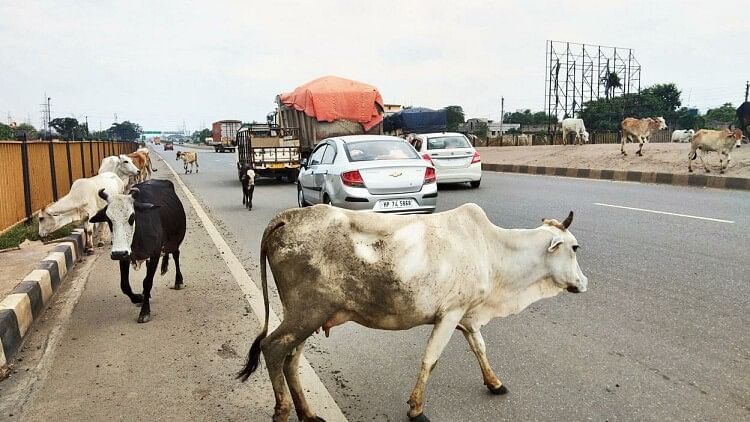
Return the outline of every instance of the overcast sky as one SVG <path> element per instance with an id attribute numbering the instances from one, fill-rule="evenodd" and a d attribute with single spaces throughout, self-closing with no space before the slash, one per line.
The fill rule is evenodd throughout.
<path id="1" fill-rule="evenodd" d="M 130 1 L 0 0 L 0 39 L 4 50 L 0 56 L 0 120 L 27 121 L 38 127 L 44 92 L 52 98 L 52 117 L 87 116 L 92 130 L 109 126 L 116 112 L 120 121 L 131 120 L 148 129 L 174 130 L 184 123 L 190 131 L 218 119 L 262 120 L 274 106 L 274 96 L 327 73 L 377 85 L 386 102 L 436 108 L 453 104 L 462 105 L 468 117 L 500 117 L 500 97 L 504 95 L 506 110 L 529 108 L 540 111 L 544 105 L 545 41 L 551 39 L 633 48 L 642 66 L 642 85 L 674 81 L 683 92 L 683 102 L 704 109 L 731 102 L 737 105 L 743 100 L 745 80 L 750 79 L 750 25 L 746 1 L 516 1 L 275 1 Z"/>

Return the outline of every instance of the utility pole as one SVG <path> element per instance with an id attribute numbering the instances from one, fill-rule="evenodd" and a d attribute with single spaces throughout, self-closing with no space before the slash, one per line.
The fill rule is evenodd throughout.
<path id="1" fill-rule="evenodd" d="M 114 123 L 118 123 L 118 117 L 117 113 L 114 113 Z"/>
<path id="2" fill-rule="evenodd" d="M 750 81 L 746 81 L 745 99 L 745 102 L 748 102 L 748 95 L 750 91 Z"/>
<path id="3" fill-rule="evenodd" d="M 504 120 L 504 97 L 501 96 L 501 108 L 500 127 L 500 135 L 501 141 L 502 143 L 502 138 L 504 134 L 503 124 Z"/>

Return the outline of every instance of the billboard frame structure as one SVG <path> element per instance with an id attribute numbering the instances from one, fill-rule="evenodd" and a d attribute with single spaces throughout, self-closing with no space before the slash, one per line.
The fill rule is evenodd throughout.
<path id="1" fill-rule="evenodd" d="M 612 97 L 641 92 L 641 65 L 635 57 L 634 49 L 564 41 L 546 40 L 545 97 L 544 109 L 548 116 L 555 116 L 560 120 L 567 117 L 577 117 L 586 102 L 603 98 L 609 98 L 609 90 Z M 608 90 L 607 75 L 614 72 L 620 80 L 620 86 Z M 626 107 L 637 107 L 636 103 Z M 553 131 L 554 127 L 550 121 Z"/>

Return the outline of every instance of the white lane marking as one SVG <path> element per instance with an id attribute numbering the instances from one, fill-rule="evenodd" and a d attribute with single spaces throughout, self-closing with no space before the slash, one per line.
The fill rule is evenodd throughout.
<path id="1" fill-rule="evenodd" d="M 602 203 L 593 203 L 596 205 L 607 207 L 617 208 L 638 211 L 660 214 L 676 216 L 680 217 L 697 219 L 702 220 L 732 224 L 735 222 L 733 221 L 713 218 L 697 216 L 690 215 L 677 213 L 639 208 L 615 205 Z"/>
<path id="2" fill-rule="evenodd" d="M 177 183 L 185 194 L 212 240 L 219 251 L 235 280 L 243 292 L 254 313 L 262 320 L 265 313 L 262 293 L 245 270 L 243 265 L 233 253 L 200 204 L 169 163 L 162 159 L 174 176 Z M 308 396 L 307 398 L 313 408 L 317 411 L 318 415 L 329 421 L 348 421 L 327 389 L 304 356 L 300 359 L 300 377 Z M 270 308 L 269 319 L 269 328 L 272 332 L 281 322 L 274 311 Z"/>

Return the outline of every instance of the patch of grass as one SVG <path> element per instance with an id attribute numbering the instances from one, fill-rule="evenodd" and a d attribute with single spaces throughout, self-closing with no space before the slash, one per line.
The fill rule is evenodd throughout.
<path id="1" fill-rule="evenodd" d="M 34 241 L 40 240 L 49 241 L 65 237 L 71 234 L 72 230 L 75 228 L 75 224 L 71 224 L 63 227 L 52 233 L 48 236 L 42 239 L 38 233 L 38 220 L 35 216 L 32 220 L 30 224 L 20 224 L 1 235 L 0 236 L 0 250 L 5 249 L 18 247 L 24 240 L 28 239 Z"/>

